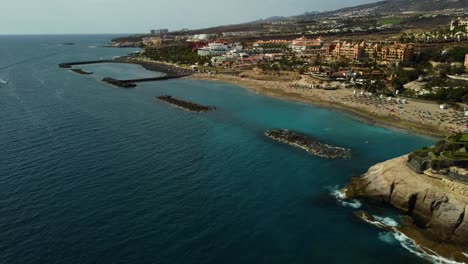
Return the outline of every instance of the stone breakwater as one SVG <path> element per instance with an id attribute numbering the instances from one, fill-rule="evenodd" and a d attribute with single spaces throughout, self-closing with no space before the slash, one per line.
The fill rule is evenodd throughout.
<path id="1" fill-rule="evenodd" d="M 84 71 L 81 69 L 71 69 L 72 72 L 82 75 L 91 75 L 94 73 L 92 72 L 88 72 Z"/>
<path id="2" fill-rule="evenodd" d="M 351 150 L 340 147 L 334 146 L 320 142 L 305 135 L 285 129 L 278 130 L 270 130 L 265 132 L 264 135 L 274 140 L 302 149 L 309 153 L 309 154 L 329 159 L 351 159 Z"/>
<path id="3" fill-rule="evenodd" d="M 166 96 L 159 96 L 155 98 L 161 101 L 162 101 L 193 112 L 204 112 L 214 110 L 217 108 L 213 106 L 206 106 L 187 101 L 180 100 L 168 95 L 164 95 Z"/>
<path id="4" fill-rule="evenodd" d="M 350 184 L 346 187 L 345 192 L 348 199 L 362 198 L 372 201 L 385 203 L 399 209 L 407 214 L 410 220 L 397 229 L 421 246 L 427 254 L 442 256 L 449 259 L 468 263 L 468 258 L 463 253 L 468 252 L 468 195 L 463 195 L 453 187 L 454 184 L 461 185 L 460 183 L 452 182 L 448 183 L 440 179 L 417 173 L 406 166 L 407 156 L 398 158 L 381 163 L 371 167 L 367 173 L 360 177 L 353 178 Z"/>
<path id="5" fill-rule="evenodd" d="M 149 61 L 141 60 L 134 58 L 130 56 L 120 57 L 113 60 L 114 63 L 123 63 L 136 64 L 141 66 L 147 70 L 151 71 L 160 72 L 164 73 L 169 76 L 188 76 L 193 74 L 194 70 L 182 68 L 171 64 L 169 64 L 153 61 Z"/>
<path id="6" fill-rule="evenodd" d="M 90 64 L 107 63 L 111 63 L 114 61 L 110 60 L 96 60 L 92 61 L 88 61 L 70 62 L 62 63 L 58 65 L 61 68 L 63 68 L 68 69 L 73 67 L 71 66 L 82 65 Z"/>
<path id="7" fill-rule="evenodd" d="M 124 81 L 115 79 L 113 78 L 109 78 L 105 77 L 107 78 L 102 79 L 102 81 L 109 84 L 117 87 L 126 88 L 133 88 L 137 86 L 135 83 L 129 82 Z"/>
<path id="8" fill-rule="evenodd" d="M 121 80 L 116 79 L 107 77 L 101 80 L 104 82 L 110 84 L 114 86 L 125 88 L 132 88 L 137 86 L 136 83 L 147 82 L 161 81 L 180 78 L 186 77 L 188 75 L 166 75 L 166 76 L 150 78 L 137 79 Z"/>

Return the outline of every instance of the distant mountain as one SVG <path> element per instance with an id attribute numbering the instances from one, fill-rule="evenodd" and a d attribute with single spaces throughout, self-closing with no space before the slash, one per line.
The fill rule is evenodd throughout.
<path id="1" fill-rule="evenodd" d="M 295 16 L 285 17 L 281 16 L 277 16 L 236 25 L 221 26 L 213 28 L 198 30 L 195 31 L 200 32 L 206 31 L 211 32 L 218 32 L 224 30 L 238 31 L 245 30 L 256 30 L 261 29 L 259 25 L 274 22 L 287 21 L 294 22 L 311 20 L 321 18 L 341 16 L 352 15 L 384 15 L 390 13 L 417 12 L 430 12 L 449 9 L 468 9 L 468 0 L 386 0 L 373 3 L 339 9 L 332 11 L 320 12 L 314 11 Z"/>
<path id="2" fill-rule="evenodd" d="M 364 12 L 368 11 L 382 14 L 389 13 L 414 12 L 426 12 L 444 10 L 449 9 L 453 9 L 468 8 L 468 0 L 387 0 L 374 3 L 345 8 L 333 11 L 328 12 L 324 12 L 319 15 L 324 16 L 336 15 L 344 13 L 355 12 Z"/>
<path id="3" fill-rule="evenodd" d="M 350 14 L 357 14 L 359 13 L 365 15 L 396 13 L 409 12 L 430 12 L 451 9 L 468 9 L 468 0 L 385 0 L 378 2 L 339 9 L 337 10 L 322 12 L 307 12 L 301 15 L 286 17 L 276 17 L 280 20 L 298 21 L 305 20 L 327 17 L 340 16 Z"/>

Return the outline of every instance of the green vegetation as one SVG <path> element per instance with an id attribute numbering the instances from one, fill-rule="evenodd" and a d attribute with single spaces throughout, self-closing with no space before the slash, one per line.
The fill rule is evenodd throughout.
<path id="1" fill-rule="evenodd" d="M 379 94 L 390 95 L 392 94 L 390 90 L 387 87 L 383 80 L 379 79 L 376 80 L 366 79 L 362 85 L 362 89 L 363 89 L 367 92 L 369 92 Z"/>
<path id="2" fill-rule="evenodd" d="M 402 23 L 400 19 L 384 19 L 377 22 L 379 23 L 377 24 L 382 25 L 394 25 Z"/>
<path id="3" fill-rule="evenodd" d="M 429 61 L 446 62 L 450 63 L 455 62 L 464 62 L 465 56 L 468 52 L 468 48 L 462 47 L 454 47 L 449 49 L 444 52 L 423 52 L 419 55 L 415 55 L 415 60 L 420 61 Z"/>
<path id="4" fill-rule="evenodd" d="M 417 150 L 413 152 L 409 155 L 409 158 L 410 160 L 417 157 L 422 158 L 426 158 L 428 157 L 430 152 L 432 152 L 433 148 L 424 147 L 424 148 Z"/>
<path id="5" fill-rule="evenodd" d="M 422 149 L 415 151 L 409 155 L 409 161 L 413 161 L 419 163 L 422 170 L 427 169 L 427 165 L 431 168 L 436 170 L 440 170 L 448 168 L 452 166 L 457 166 L 465 164 L 468 160 L 468 133 L 458 133 L 449 137 L 445 140 L 441 140 L 433 147 L 426 147 Z"/>
<path id="6" fill-rule="evenodd" d="M 467 143 L 468 141 L 468 134 L 458 133 L 454 135 L 453 135 L 448 138 L 448 141 L 453 142 Z"/>
<path id="7" fill-rule="evenodd" d="M 439 155 L 445 159 L 452 161 L 459 161 L 463 160 L 464 161 L 468 161 L 468 153 L 464 152 L 443 152 Z"/>
<path id="8" fill-rule="evenodd" d="M 176 45 L 172 46 L 168 46 L 151 48 L 145 48 L 143 55 L 146 57 L 156 61 L 160 61 L 173 63 L 184 64 L 194 64 L 199 63 L 197 64 L 203 65 L 206 63 L 210 63 L 210 57 L 206 56 L 200 56 L 195 52 L 188 46 L 182 45 Z"/>
<path id="9" fill-rule="evenodd" d="M 422 98 L 428 99 L 435 100 L 439 102 L 458 103 L 468 103 L 468 87 L 464 87 L 462 88 L 441 88 L 437 90 L 434 94 L 430 94 L 419 96 Z"/>
<path id="10" fill-rule="evenodd" d="M 293 54 L 289 56 L 283 55 L 279 60 L 272 62 L 259 62 L 256 66 L 265 71 L 293 71 L 298 70 L 296 71 L 303 72 L 304 70 L 304 63 L 294 54 Z"/>
<path id="11" fill-rule="evenodd" d="M 417 68 L 414 70 L 406 70 L 402 67 L 398 67 L 396 71 L 396 76 L 394 80 L 393 81 L 393 85 L 399 90 L 403 89 L 403 85 L 410 82 L 415 80 L 418 79 L 419 75 L 423 73 L 423 69 L 419 68 Z"/>

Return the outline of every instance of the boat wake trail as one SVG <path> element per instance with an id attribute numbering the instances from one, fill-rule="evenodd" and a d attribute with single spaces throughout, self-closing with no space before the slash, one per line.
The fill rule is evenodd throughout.
<path id="1" fill-rule="evenodd" d="M 15 66 L 19 65 L 33 61 L 37 60 L 54 56 L 65 53 L 67 51 L 61 51 L 59 52 L 51 53 L 44 55 L 36 57 L 34 57 L 19 61 L 5 66 L 0 66 L 0 71 L 3 70 L 11 68 Z"/>

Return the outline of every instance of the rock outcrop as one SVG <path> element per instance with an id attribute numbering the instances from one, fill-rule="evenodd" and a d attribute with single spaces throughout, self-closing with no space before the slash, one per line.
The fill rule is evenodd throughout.
<path id="1" fill-rule="evenodd" d="M 397 158 L 372 166 L 365 175 L 353 179 L 346 189 L 346 198 L 364 198 L 389 204 L 405 212 L 413 221 L 413 231 L 407 224 L 404 228 L 406 234 L 418 234 L 414 239 L 426 245 L 444 245 L 443 249 L 450 248 L 450 252 L 437 252 L 438 248 L 430 248 L 441 255 L 455 260 L 468 262 L 468 258 L 463 253 L 468 253 L 468 197 L 456 189 L 468 188 L 466 185 L 448 180 L 443 180 L 414 172 L 406 166 L 407 156 Z"/>
<path id="2" fill-rule="evenodd" d="M 289 129 L 281 129 L 277 130 L 270 130 L 265 132 L 264 135 L 276 141 L 280 142 L 302 149 L 306 151 L 310 154 L 324 158 L 333 159 L 347 159 L 351 158 L 351 150 L 340 147 L 334 146 L 320 142 L 319 141 L 300 133 L 288 130 Z"/>

